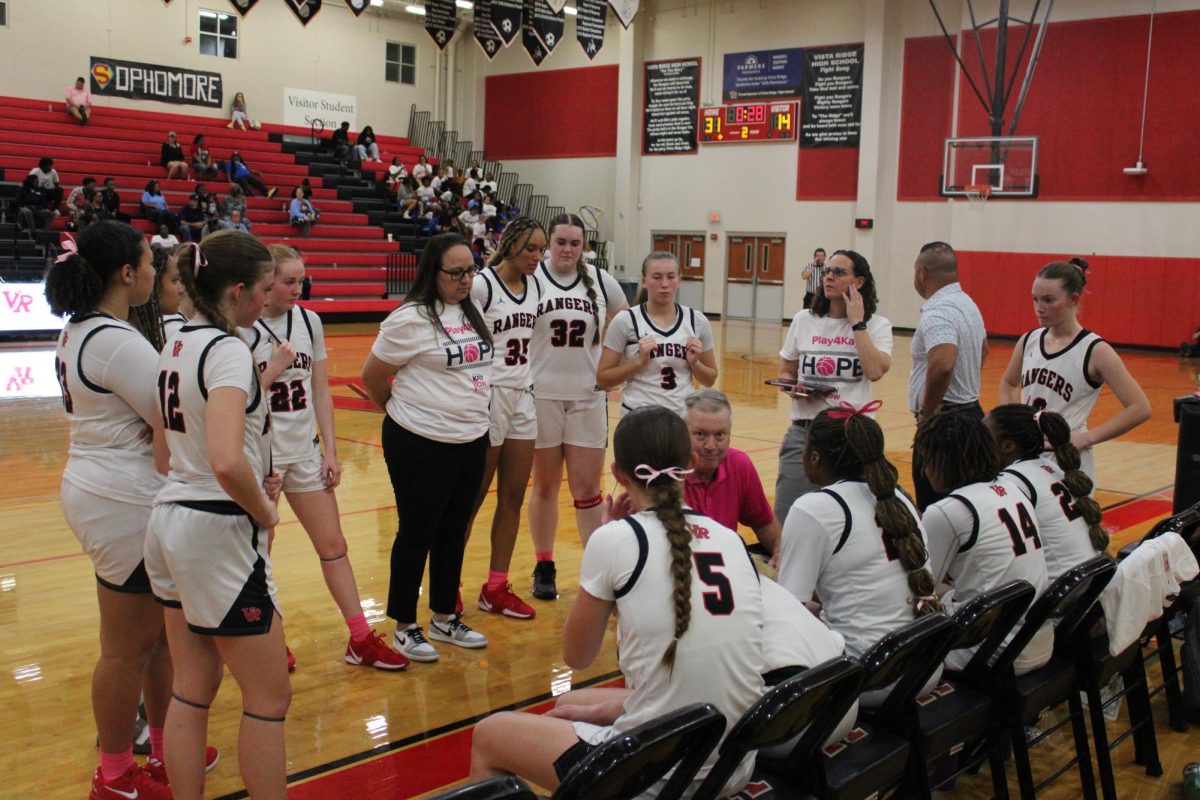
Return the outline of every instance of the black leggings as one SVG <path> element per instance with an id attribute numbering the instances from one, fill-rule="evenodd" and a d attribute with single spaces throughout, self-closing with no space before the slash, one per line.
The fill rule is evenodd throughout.
<path id="1" fill-rule="evenodd" d="M 268 189 L 264 183 L 256 177 L 252 176 L 247 176 L 235 180 L 234 182 L 241 186 L 243 190 L 248 197 L 254 196 L 252 189 L 257 190 L 260 195 L 265 196 L 268 194 Z"/>
<path id="2" fill-rule="evenodd" d="M 430 565 L 430 607 L 437 614 L 454 614 L 456 604 L 468 524 L 482 477 L 489 439 L 486 433 L 478 439 L 464 444 L 448 444 L 428 439 L 404 429 L 385 414 L 382 431 L 383 450 L 397 504 L 399 527 L 391 552 L 391 569 L 387 615 L 399 622 L 416 622 L 417 605 L 427 557 Z"/>

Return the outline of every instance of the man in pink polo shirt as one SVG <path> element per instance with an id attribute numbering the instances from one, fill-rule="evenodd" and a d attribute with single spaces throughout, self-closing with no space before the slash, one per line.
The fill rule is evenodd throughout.
<path id="1" fill-rule="evenodd" d="M 73 87 L 69 88 L 66 93 L 66 112 L 81 125 L 86 125 L 89 120 L 91 111 L 91 96 L 83 77 L 78 77 Z"/>
<path id="2" fill-rule="evenodd" d="M 694 470 L 685 480 L 685 498 L 688 505 L 727 527 L 736 531 L 740 523 L 753 529 L 759 542 L 769 555 L 776 554 L 780 537 L 781 525 L 765 495 L 758 473 L 747 454 L 730 446 L 732 407 L 724 394 L 714 389 L 704 389 L 693 393 L 686 399 L 685 420 L 692 438 Z"/>

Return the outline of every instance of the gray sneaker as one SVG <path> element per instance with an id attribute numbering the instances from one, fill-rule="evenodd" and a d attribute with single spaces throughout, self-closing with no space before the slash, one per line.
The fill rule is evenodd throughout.
<path id="1" fill-rule="evenodd" d="M 435 648 L 427 642 L 421 627 L 415 624 L 403 630 L 397 628 L 393 637 L 393 646 L 395 650 L 405 655 L 410 661 L 423 662 L 432 662 L 438 660 L 439 655 Z"/>
<path id="2" fill-rule="evenodd" d="M 455 615 L 444 621 L 432 619 L 429 628 L 429 638 L 450 643 L 465 648 L 474 649 L 486 647 L 488 642 L 485 636 L 462 622 L 459 616 Z"/>
<path id="3" fill-rule="evenodd" d="M 553 560 L 537 562 L 533 573 L 533 584 L 532 593 L 535 598 L 546 600 L 555 600 L 558 596 L 556 585 L 556 568 Z"/>

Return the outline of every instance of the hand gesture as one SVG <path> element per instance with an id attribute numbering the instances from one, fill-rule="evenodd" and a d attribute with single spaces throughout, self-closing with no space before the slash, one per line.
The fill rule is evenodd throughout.
<path id="1" fill-rule="evenodd" d="M 688 337 L 686 344 L 686 360 L 693 365 L 703 352 L 703 346 L 700 340 L 696 337 Z"/>
<path id="2" fill-rule="evenodd" d="M 277 375 L 288 368 L 294 360 L 296 355 L 295 351 L 287 341 L 283 341 L 274 346 L 272 355 L 268 367 L 273 373 Z"/>
<path id="3" fill-rule="evenodd" d="M 281 493 L 283 480 L 282 475 L 277 471 L 273 471 L 264 478 L 263 484 L 264 490 L 268 497 L 273 503 L 277 503 Z"/>
<path id="4" fill-rule="evenodd" d="M 605 499 L 603 506 L 602 524 L 621 519 L 631 515 L 635 510 L 630 497 L 627 493 L 623 492 L 616 496 L 609 494 Z"/>
<path id="5" fill-rule="evenodd" d="M 635 360 L 642 365 L 648 364 L 653 356 L 653 352 L 656 346 L 656 342 L 653 337 L 648 335 L 638 340 L 638 352 Z"/>
<path id="6" fill-rule="evenodd" d="M 323 458 L 321 470 L 321 476 L 327 490 L 331 491 L 337 487 L 340 483 L 341 469 L 336 456 L 326 453 Z"/>
<path id="7" fill-rule="evenodd" d="M 843 296 L 846 308 L 847 319 L 852 326 L 861 323 L 865 317 L 865 310 L 862 296 L 858 289 L 851 284 Z"/>

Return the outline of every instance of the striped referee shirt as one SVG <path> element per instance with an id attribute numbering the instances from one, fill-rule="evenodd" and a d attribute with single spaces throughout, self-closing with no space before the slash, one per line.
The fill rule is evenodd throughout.
<path id="1" fill-rule="evenodd" d="M 825 269 L 824 264 L 820 265 L 810 262 L 807 268 L 812 270 L 807 280 L 806 292 L 810 294 L 817 294 L 821 293 L 824 274 Z"/>

